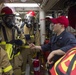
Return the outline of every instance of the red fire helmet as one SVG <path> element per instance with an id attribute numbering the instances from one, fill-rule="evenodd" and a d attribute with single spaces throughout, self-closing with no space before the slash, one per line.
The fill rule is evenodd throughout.
<path id="1" fill-rule="evenodd" d="M 36 15 L 34 11 L 30 10 L 32 11 L 27 12 L 27 15 L 35 17 L 34 16 Z"/>
<path id="2" fill-rule="evenodd" d="M 9 15 L 14 14 L 12 9 L 8 7 L 5 7 L 1 9 L 1 14 L 6 15 L 6 14 Z"/>

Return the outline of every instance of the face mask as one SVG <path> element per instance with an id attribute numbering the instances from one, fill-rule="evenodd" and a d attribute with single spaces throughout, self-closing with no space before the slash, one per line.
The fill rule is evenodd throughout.
<path id="1" fill-rule="evenodd" d="M 15 24 L 15 23 L 14 19 L 15 21 L 14 16 L 3 16 L 3 20 L 5 24 L 8 28 L 12 28 Z"/>
<path id="2" fill-rule="evenodd" d="M 27 27 L 30 28 L 34 25 L 34 22 L 35 18 L 31 16 L 26 16 L 25 18 L 25 22 Z"/>

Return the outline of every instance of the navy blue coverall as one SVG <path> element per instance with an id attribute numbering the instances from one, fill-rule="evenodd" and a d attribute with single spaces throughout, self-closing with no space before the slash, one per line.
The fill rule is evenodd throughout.
<path id="1" fill-rule="evenodd" d="M 66 52 L 71 48 L 75 46 L 76 46 L 76 39 L 73 34 L 70 33 L 65 30 L 58 36 L 54 35 L 50 40 L 51 41 L 47 44 L 41 46 L 42 50 L 45 51 L 50 50 L 50 52 L 55 50 L 60 49 L 65 52 Z M 53 60 L 55 62 L 49 66 L 49 68 L 53 68 L 52 67 L 57 60 L 61 57 L 60 55 L 56 55 L 50 60 Z"/>

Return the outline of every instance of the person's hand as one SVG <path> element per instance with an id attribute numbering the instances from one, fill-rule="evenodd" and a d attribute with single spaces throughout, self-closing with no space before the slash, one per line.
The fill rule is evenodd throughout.
<path id="1" fill-rule="evenodd" d="M 50 64 L 52 64 L 54 62 L 51 60 L 54 56 L 54 52 L 53 51 L 48 55 L 47 59 L 47 63 Z"/>
<path id="2" fill-rule="evenodd" d="M 35 49 L 37 47 L 32 43 L 30 45 L 29 43 L 29 47 L 32 49 Z"/>
<path id="3" fill-rule="evenodd" d="M 48 55 L 47 62 L 48 64 L 52 64 L 53 62 L 51 59 L 56 55 L 64 55 L 66 53 L 60 49 L 58 49 L 53 51 Z"/>
<path id="4" fill-rule="evenodd" d="M 30 42 L 29 47 L 32 49 L 37 49 L 42 50 L 41 47 L 42 46 L 36 46 L 35 44 L 31 43 Z"/>

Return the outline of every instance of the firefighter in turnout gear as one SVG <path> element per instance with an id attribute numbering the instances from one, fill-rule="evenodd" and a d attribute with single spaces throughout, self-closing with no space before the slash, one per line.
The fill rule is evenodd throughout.
<path id="1" fill-rule="evenodd" d="M 15 47 L 16 45 L 15 44 L 15 40 L 17 40 L 17 33 L 18 35 L 17 27 L 15 25 L 15 16 L 14 12 L 11 8 L 7 7 L 3 7 L 1 10 L 1 21 L 0 25 L 1 23 L 0 32 L 1 30 L 0 35 L 1 41 L 0 39 L 2 48 L 4 45 L 5 50 L 7 53 L 10 61 L 13 67 L 14 73 L 16 75 L 21 75 L 21 70 L 22 60 L 22 56 L 21 56 L 19 51 L 16 51 Z M 3 43 L 4 42 L 6 43 Z"/>
<path id="2" fill-rule="evenodd" d="M 9 61 L 8 56 L 5 50 L 0 46 L 0 75 L 15 75 L 13 74 L 13 70 L 12 66 Z"/>
<path id="3" fill-rule="evenodd" d="M 35 12 L 34 11 L 31 11 L 27 12 L 27 13 L 24 18 L 25 19 L 23 24 L 22 25 L 23 31 L 24 37 L 23 35 L 25 42 L 25 46 L 21 47 L 23 48 L 21 52 L 23 59 L 23 64 L 22 68 L 23 72 L 23 75 L 26 75 L 27 70 L 26 72 L 25 70 L 26 66 L 28 63 L 30 68 L 29 73 L 30 73 L 32 69 L 32 53 L 33 53 L 30 49 L 28 44 L 31 42 L 35 42 L 34 41 L 33 28 L 32 30 L 35 18 Z"/>

